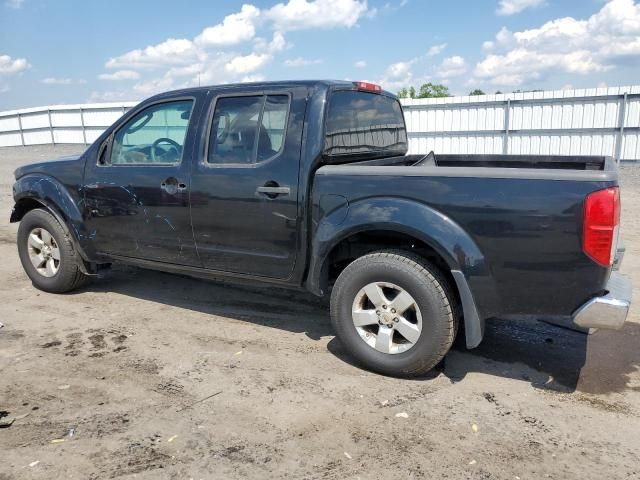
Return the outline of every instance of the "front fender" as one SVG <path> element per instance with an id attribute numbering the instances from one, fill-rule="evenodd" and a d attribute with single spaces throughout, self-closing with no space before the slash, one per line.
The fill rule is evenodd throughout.
<path id="1" fill-rule="evenodd" d="M 20 221 L 25 212 L 21 207 L 25 200 L 35 201 L 47 208 L 61 223 L 68 232 L 78 252 L 84 259 L 89 261 L 92 252 L 88 247 L 92 238 L 92 233 L 86 231 L 80 206 L 83 201 L 78 192 L 71 192 L 68 188 L 55 178 L 44 174 L 31 174 L 20 177 L 13 186 L 13 193 L 15 204 L 10 221 L 15 222 Z"/>
<path id="2" fill-rule="evenodd" d="M 464 306 L 466 300 L 467 306 L 474 304 L 477 312 L 478 323 L 499 311 L 495 285 L 490 269 L 482 253 L 477 245 L 464 229 L 449 217 L 425 204 L 405 199 L 392 197 L 376 197 L 349 203 L 346 215 L 342 212 L 335 212 L 319 220 L 312 241 L 312 252 L 307 284 L 308 288 L 315 293 L 323 294 L 322 282 L 323 270 L 328 257 L 333 248 L 346 238 L 360 232 L 385 230 L 405 234 L 425 243 L 438 253 L 454 273 L 454 278 Z M 465 307 L 465 325 L 471 315 Z M 472 298 L 465 298 L 468 293 Z"/>

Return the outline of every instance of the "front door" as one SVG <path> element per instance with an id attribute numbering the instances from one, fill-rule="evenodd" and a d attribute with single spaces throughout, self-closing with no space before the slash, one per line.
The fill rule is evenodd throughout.
<path id="1" fill-rule="evenodd" d="M 193 229 L 198 253 L 204 267 L 210 269 L 283 279 L 290 275 L 295 264 L 299 223 L 298 212 L 298 178 L 303 124 L 306 102 L 306 89 L 298 89 L 293 91 L 258 92 L 248 95 L 221 95 L 216 97 L 207 122 L 208 136 L 202 157 L 193 167 L 191 204 Z"/>
<path id="2" fill-rule="evenodd" d="M 144 108 L 115 130 L 94 164 L 87 165 L 84 190 L 89 219 L 87 223 L 97 251 L 102 253 L 169 263 L 199 265 L 191 228 L 189 208 L 189 172 L 194 134 L 189 127 L 190 119 L 195 117 L 195 98 L 181 98 L 155 103 Z"/>

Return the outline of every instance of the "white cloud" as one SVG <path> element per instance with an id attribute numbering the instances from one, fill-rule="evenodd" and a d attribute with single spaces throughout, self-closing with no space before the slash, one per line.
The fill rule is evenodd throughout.
<path id="1" fill-rule="evenodd" d="M 417 60 L 413 59 L 409 61 L 403 61 L 397 62 L 392 64 L 387 67 L 386 72 L 387 77 L 394 79 L 405 76 L 409 74 L 411 66 Z"/>
<path id="2" fill-rule="evenodd" d="M 257 74 L 255 75 L 249 75 L 245 76 L 240 79 L 240 82 L 244 83 L 257 82 L 261 82 L 266 80 L 266 77 L 263 75 Z"/>
<path id="3" fill-rule="evenodd" d="M 248 41 L 254 38 L 256 31 L 256 23 L 260 15 L 260 10 L 254 6 L 249 4 L 245 4 L 238 13 L 231 14 L 225 17 L 221 23 L 204 29 L 201 34 L 196 37 L 195 42 L 200 45 L 205 46 L 225 46 L 234 45 Z"/>
<path id="4" fill-rule="evenodd" d="M 367 66 L 367 62 L 363 60 L 359 60 L 361 61 L 356 61 L 354 65 L 357 68 L 364 68 Z"/>
<path id="5" fill-rule="evenodd" d="M 143 49 L 136 49 L 114 58 L 112 58 L 106 63 L 106 67 L 110 69 L 123 68 L 127 69 L 144 68 L 156 68 L 164 66 L 178 65 L 190 63 L 199 58 L 200 52 L 195 47 L 193 42 L 187 39 L 177 39 L 169 38 L 169 39 L 156 45 L 149 46 Z"/>
<path id="6" fill-rule="evenodd" d="M 545 0 L 500 0 L 498 8 L 496 11 L 497 14 L 503 16 L 508 16 L 516 14 L 526 9 L 540 6 L 546 3 Z"/>
<path id="7" fill-rule="evenodd" d="M 496 36 L 495 41 L 485 42 L 484 46 L 489 52 L 487 56 L 477 64 L 474 70 L 474 77 L 498 86 L 513 87 L 557 73 L 569 73 L 583 75 L 611 70 L 620 64 L 631 59 L 635 61 L 640 60 L 640 7 L 631 0 L 611 0 L 596 13 L 587 19 L 577 19 L 570 17 L 561 18 L 547 22 L 540 27 L 518 32 L 511 32 L 503 28 Z"/>
<path id="8" fill-rule="evenodd" d="M 129 80 L 136 80 L 140 78 L 140 74 L 133 70 L 120 70 L 113 73 L 107 73 L 101 74 L 97 77 L 102 80 L 114 81 Z"/>
<path id="9" fill-rule="evenodd" d="M 430 47 L 427 53 L 427 56 L 430 57 L 436 56 L 440 54 L 447 46 L 447 43 L 441 43 L 443 44 L 434 45 Z"/>
<path id="10" fill-rule="evenodd" d="M 174 86 L 174 82 L 172 77 L 167 76 L 161 77 L 163 78 L 149 80 L 140 82 L 134 85 L 133 90 L 139 94 L 146 96 L 152 95 L 158 93 L 169 90 Z"/>
<path id="11" fill-rule="evenodd" d="M 256 51 L 265 51 L 269 53 L 276 53 L 284 50 L 290 47 L 291 45 L 287 43 L 287 42 L 282 32 L 276 31 L 273 35 L 272 39 L 269 43 L 263 38 L 256 38 L 254 43 Z"/>
<path id="12" fill-rule="evenodd" d="M 116 91 L 108 91 L 100 92 L 96 91 L 92 92 L 87 100 L 88 103 L 106 102 L 125 101 L 135 101 L 140 99 L 137 95 L 133 95 L 130 90 L 118 90 Z"/>
<path id="13" fill-rule="evenodd" d="M 357 24 L 358 20 L 366 14 L 368 10 L 367 1 L 349 0 L 290 0 L 286 3 L 278 3 L 265 12 L 265 18 L 272 22 L 276 29 L 281 31 L 300 30 L 314 28 L 352 27 Z"/>
<path id="14" fill-rule="evenodd" d="M 243 56 L 236 56 L 225 65 L 225 70 L 230 73 L 237 74 L 246 74 L 254 72 L 266 64 L 271 58 L 271 56 L 267 54 L 258 54 L 253 53 Z"/>
<path id="15" fill-rule="evenodd" d="M 25 58 L 20 58 L 14 59 L 8 55 L 0 55 L 0 75 L 10 75 L 20 73 L 30 68 L 31 67 L 28 63 Z"/>
<path id="16" fill-rule="evenodd" d="M 255 80 L 263 77 L 259 71 L 277 55 L 290 47 L 285 38 L 286 31 L 319 28 L 353 27 L 368 11 L 367 0 L 288 0 L 263 11 L 250 4 L 243 5 L 240 10 L 227 16 L 218 24 L 205 28 L 194 38 L 170 38 L 157 44 L 129 51 L 109 59 L 105 65 L 106 69 L 117 71 L 103 73 L 98 77 L 103 80 L 139 80 L 133 88 L 136 93 L 151 94 L 165 89 L 202 84 L 228 83 L 236 81 Z M 294 58 L 285 63 L 292 66 L 315 63 L 319 61 Z M 259 28 L 271 30 L 271 39 L 256 36 Z M 99 98 L 99 91 L 93 98 Z M 113 96 L 118 92 L 110 92 Z"/>
<path id="17" fill-rule="evenodd" d="M 60 78 L 48 77 L 41 80 L 41 83 L 49 85 L 70 85 L 74 83 L 73 79 L 69 78 Z"/>
<path id="18" fill-rule="evenodd" d="M 298 57 L 293 59 L 288 59 L 284 61 L 284 65 L 288 67 L 301 67 L 305 66 L 321 64 L 322 63 L 322 59 L 307 59 L 302 57 Z"/>
<path id="19" fill-rule="evenodd" d="M 381 85 L 388 90 L 394 91 L 413 85 L 419 86 L 419 85 L 428 81 L 429 77 L 425 75 L 415 76 L 412 70 L 414 64 L 420 60 L 420 56 L 406 61 L 401 61 L 391 64 L 386 68 L 383 76 L 375 82 Z"/>
<path id="20" fill-rule="evenodd" d="M 19 9 L 23 6 L 24 0 L 6 0 L 5 2 L 5 6 L 12 9 Z"/>
<path id="21" fill-rule="evenodd" d="M 443 79 L 447 79 L 465 74 L 467 70 L 467 66 L 465 61 L 463 57 L 459 56 L 452 56 L 444 59 L 439 67 L 437 71 L 438 76 Z"/>

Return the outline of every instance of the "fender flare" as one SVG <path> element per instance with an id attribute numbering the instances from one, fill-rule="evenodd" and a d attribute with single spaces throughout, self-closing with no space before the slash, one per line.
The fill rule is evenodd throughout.
<path id="1" fill-rule="evenodd" d="M 422 203 L 395 197 L 375 197 L 347 203 L 342 210 L 338 209 L 320 220 L 315 229 L 311 244 L 311 260 L 307 278 L 307 288 L 317 295 L 324 295 L 323 277 L 326 273 L 326 263 L 331 252 L 340 242 L 355 234 L 370 231 L 390 231 L 404 234 L 419 240 L 433 249 L 447 264 L 455 281 L 462 305 L 465 322 L 466 343 L 468 348 L 475 348 L 482 340 L 485 319 L 491 317 L 496 309 L 497 296 L 494 281 L 484 256 L 475 242 L 454 220 L 433 208 Z"/>
<path id="2" fill-rule="evenodd" d="M 81 212 L 78 205 L 66 187 L 53 177 L 41 174 L 24 175 L 16 181 L 13 187 L 13 193 L 15 204 L 11 216 L 10 223 L 19 222 L 28 211 L 20 208 L 21 202 L 26 200 L 35 201 L 52 214 L 61 225 L 72 242 L 75 251 L 83 262 L 79 262 L 82 269 L 86 270 L 84 262 L 91 262 L 87 249 L 87 242 L 93 237 L 86 230 Z"/>

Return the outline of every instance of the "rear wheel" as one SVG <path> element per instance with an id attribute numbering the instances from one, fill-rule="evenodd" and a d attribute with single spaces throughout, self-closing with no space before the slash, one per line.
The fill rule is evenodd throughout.
<path id="1" fill-rule="evenodd" d="M 90 278 L 81 271 L 71 240 L 55 217 L 45 210 L 37 209 L 28 212 L 22 219 L 19 227 L 17 236 L 19 256 L 24 269 L 36 288 L 53 293 L 64 293 L 75 289 L 87 283 Z"/>
<path id="2" fill-rule="evenodd" d="M 366 255 L 355 260 L 344 269 L 335 283 L 331 298 L 331 315 L 334 328 L 339 339 L 362 365 L 373 371 L 392 376 L 413 376 L 426 373 L 439 363 L 451 347 L 456 331 L 455 299 L 447 282 L 437 268 L 418 256 L 405 251 L 383 251 Z"/>

